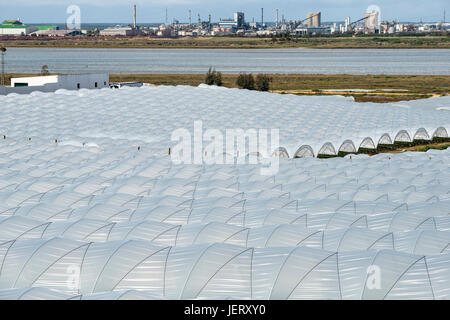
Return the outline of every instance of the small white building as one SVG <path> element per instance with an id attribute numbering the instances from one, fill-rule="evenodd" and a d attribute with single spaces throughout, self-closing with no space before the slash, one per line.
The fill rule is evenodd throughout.
<path id="1" fill-rule="evenodd" d="M 98 74 L 82 74 L 60 75 L 30 77 L 12 78 L 10 87 L 0 87 L 0 94 L 17 93 L 24 93 L 22 94 L 30 93 L 34 91 L 51 92 L 61 89 L 71 90 L 86 89 L 94 89 L 109 88 L 109 73 L 102 73 Z"/>
<path id="2" fill-rule="evenodd" d="M 139 34 L 139 30 L 137 28 L 131 27 L 123 27 L 117 26 L 115 27 L 107 28 L 103 30 L 100 30 L 100 35 L 103 36 L 135 36 Z"/>

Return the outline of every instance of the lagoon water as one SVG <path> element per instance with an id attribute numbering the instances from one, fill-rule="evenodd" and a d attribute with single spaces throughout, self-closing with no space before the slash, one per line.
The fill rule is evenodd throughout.
<path id="1" fill-rule="evenodd" d="M 315 74 L 368 74 L 417 75 L 450 75 L 450 50 L 446 49 L 61 49 L 39 48 L 9 48 L 6 57 L 6 72 L 11 73 L 36 73 L 40 72 L 42 65 L 47 65 L 50 72 L 59 73 L 87 73 L 98 72 L 121 73 L 205 73 L 211 65 L 221 72 L 228 73 L 250 72 L 255 73 L 292 73 Z"/>

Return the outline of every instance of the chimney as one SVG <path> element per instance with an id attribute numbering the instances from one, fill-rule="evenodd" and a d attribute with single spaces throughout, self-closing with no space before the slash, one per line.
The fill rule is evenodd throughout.
<path id="1" fill-rule="evenodd" d="M 136 29 L 137 28 L 136 17 L 136 5 L 134 5 L 134 28 Z"/>
<path id="2" fill-rule="evenodd" d="M 279 11 L 280 10 L 276 9 L 276 25 L 277 29 L 279 25 Z"/>
<path id="3" fill-rule="evenodd" d="M 264 8 L 261 8 L 261 27 L 265 26 L 264 25 Z"/>

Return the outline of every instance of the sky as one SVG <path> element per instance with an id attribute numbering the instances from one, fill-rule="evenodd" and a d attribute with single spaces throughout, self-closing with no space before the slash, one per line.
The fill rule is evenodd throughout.
<path id="1" fill-rule="evenodd" d="M 135 3 L 138 9 L 137 18 L 138 23 L 159 23 L 165 21 L 166 7 L 168 11 L 169 22 L 174 18 L 182 22 L 188 22 L 188 10 L 192 10 L 192 21 L 197 21 L 198 13 L 205 22 L 210 13 L 213 21 L 233 17 L 233 12 L 240 11 L 244 12 L 246 21 L 261 20 L 261 8 L 264 7 L 264 21 L 275 21 L 275 9 L 279 8 L 279 17 L 284 14 L 287 20 L 299 20 L 304 18 L 308 12 L 322 11 L 322 21 L 342 21 L 349 15 L 352 22 L 363 17 L 369 5 L 376 5 L 380 8 L 382 19 L 387 20 L 410 21 L 438 22 L 443 20 L 444 10 L 447 9 L 447 17 L 446 21 L 450 21 L 450 0 L 296 0 L 223 0 L 219 1 L 209 0 L 155 0 L 151 1 L 141 0 L 0 0 L 0 20 L 20 18 L 23 23 L 65 23 L 70 14 L 66 12 L 69 5 L 78 5 L 81 10 L 81 23 L 132 23 L 132 7 Z"/>

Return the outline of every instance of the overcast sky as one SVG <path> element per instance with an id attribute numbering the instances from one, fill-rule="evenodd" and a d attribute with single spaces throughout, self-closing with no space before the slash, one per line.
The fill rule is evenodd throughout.
<path id="1" fill-rule="evenodd" d="M 153 23 L 165 21 L 165 9 L 168 9 L 169 22 L 174 18 L 182 22 L 188 21 L 188 9 L 192 10 L 193 21 L 197 21 L 197 14 L 200 14 L 203 20 L 207 20 L 207 16 L 211 12 L 213 21 L 232 16 L 235 11 L 244 11 L 247 21 L 255 20 L 260 21 L 261 17 L 260 8 L 265 7 L 265 21 L 275 21 L 275 9 L 279 7 L 280 15 L 284 14 L 288 20 L 304 18 L 307 12 L 322 11 L 322 21 L 343 21 L 346 16 L 351 16 L 352 21 L 361 18 L 369 5 L 379 5 L 383 20 L 418 21 L 442 21 L 444 9 L 447 9 L 447 16 L 450 16 L 450 0 L 444 0 L 305 0 L 224 0 L 218 1 L 196 0 L 155 0 L 151 1 L 139 0 L 0 0 L 0 20 L 20 18 L 24 23 L 37 23 L 41 22 L 58 23 L 64 23 L 68 16 L 65 9 L 70 5 L 75 4 L 81 8 L 81 17 L 82 23 L 96 23 L 105 22 L 130 23 L 132 19 L 132 4 L 138 4 L 137 23 Z"/>

